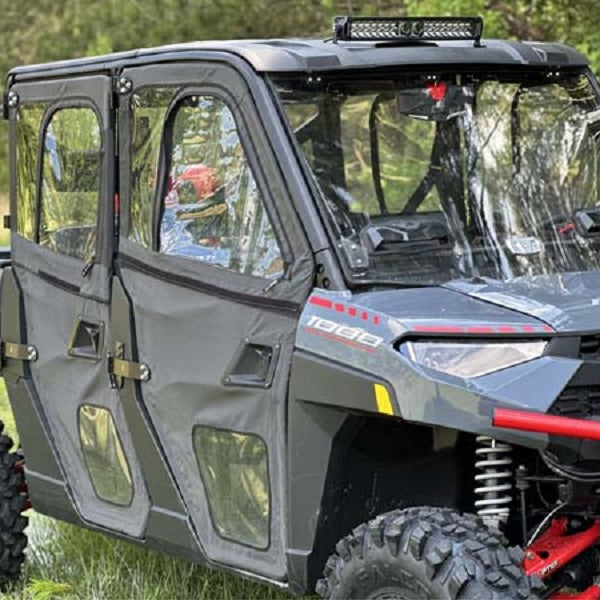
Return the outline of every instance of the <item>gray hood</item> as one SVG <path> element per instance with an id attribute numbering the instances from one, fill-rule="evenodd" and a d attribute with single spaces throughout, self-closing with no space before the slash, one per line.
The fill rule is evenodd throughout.
<path id="1" fill-rule="evenodd" d="M 590 271 L 518 278 L 510 282 L 487 281 L 483 283 L 472 283 L 459 281 L 446 284 L 445 288 L 455 290 L 474 298 L 533 317 L 549 325 L 557 331 L 567 332 L 600 331 L 600 272 Z"/>
<path id="2" fill-rule="evenodd" d="M 388 315 L 399 320 L 418 320 L 471 321 L 499 323 L 547 324 L 557 331 L 566 332 L 600 331 L 600 272 L 579 272 L 533 277 L 524 277 L 508 282 L 489 280 L 474 282 L 456 280 L 438 287 L 379 291 L 355 295 L 355 300 L 361 305 Z"/>

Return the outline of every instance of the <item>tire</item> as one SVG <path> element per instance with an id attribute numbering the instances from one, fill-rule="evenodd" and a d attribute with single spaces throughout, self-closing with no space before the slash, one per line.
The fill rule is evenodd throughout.
<path id="1" fill-rule="evenodd" d="M 3 433 L 4 425 L 0 420 L 0 590 L 6 589 L 9 584 L 19 579 L 25 557 L 24 550 L 27 544 L 27 536 L 23 533 L 29 520 L 21 514 L 26 507 L 27 497 L 23 492 L 25 488 L 24 477 L 22 470 L 17 463 L 22 462 L 22 457 L 16 452 L 10 452 L 13 445 L 12 439 Z"/>
<path id="2" fill-rule="evenodd" d="M 412 600 L 417 598 L 486 600 L 538 598 L 544 587 L 540 579 L 526 576 L 521 568 L 523 553 L 520 548 L 506 548 L 506 541 L 498 530 L 485 525 L 480 518 L 473 515 L 461 515 L 449 509 L 419 507 L 389 512 L 359 526 L 336 545 L 336 553 L 328 559 L 324 572 L 324 578 L 318 581 L 316 591 L 326 599 Z"/>

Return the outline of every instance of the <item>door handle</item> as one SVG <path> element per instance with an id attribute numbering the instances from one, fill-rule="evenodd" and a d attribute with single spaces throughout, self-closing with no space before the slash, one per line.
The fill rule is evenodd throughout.
<path id="1" fill-rule="evenodd" d="M 74 357 L 96 360 L 100 360 L 102 356 L 102 352 L 104 341 L 104 322 L 97 323 L 83 319 L 82 317 L 78 317 L 74 324 L 67 349 L 68 355 Z"/>

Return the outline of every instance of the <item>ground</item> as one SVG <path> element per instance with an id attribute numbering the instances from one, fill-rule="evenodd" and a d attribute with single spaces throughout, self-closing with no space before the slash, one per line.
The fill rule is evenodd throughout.
<path id="1" fill-rule="evenodd" d="M 242 580 L 238 578 L 202 568 L 181 560 L 170 558 L 106 536 L 52 520 L 30 510 L 29 545 L 23 581 L 3 597 L 11 600 L 24 599 L 38 600 L 63 599 L 137 599 L 141 600 L 190 599 L 283 599 L 291 597 L 283 592 Z M 17 439 L 13 421 L 3 382 L 0 379 L 0 417 L 13 437 Z"/>

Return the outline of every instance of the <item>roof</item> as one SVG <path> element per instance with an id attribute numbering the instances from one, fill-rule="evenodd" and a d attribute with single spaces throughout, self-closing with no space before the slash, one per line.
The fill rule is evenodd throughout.
<path id="1" fill-rule="evenodd" d="M 447 65 L 451 64 L 568 67 L 583 67 L 588 65 L 587 59 L 577 51 L 563 44 L 554 43 L 483 40 L 479 48 L 469 41 L 458 41 L 430 43 L 400 44 L 365 42 L 334 42 L 320 39 L 267 39 L 262 40 L 211 41 L 195 42 L 129 51 L 97 57 L 77 59 L 15 68 L 10 73 L 20 79 L 54 76 L 62 73 L 111 70 L 133 65 L 178 60 L 192 60 L 196 58 L 206 58 L 206 52 L 228 53 L 240 57 L 246 61 L 258 72 L 291 72 L 324 71 L 410 65 Z"/>

